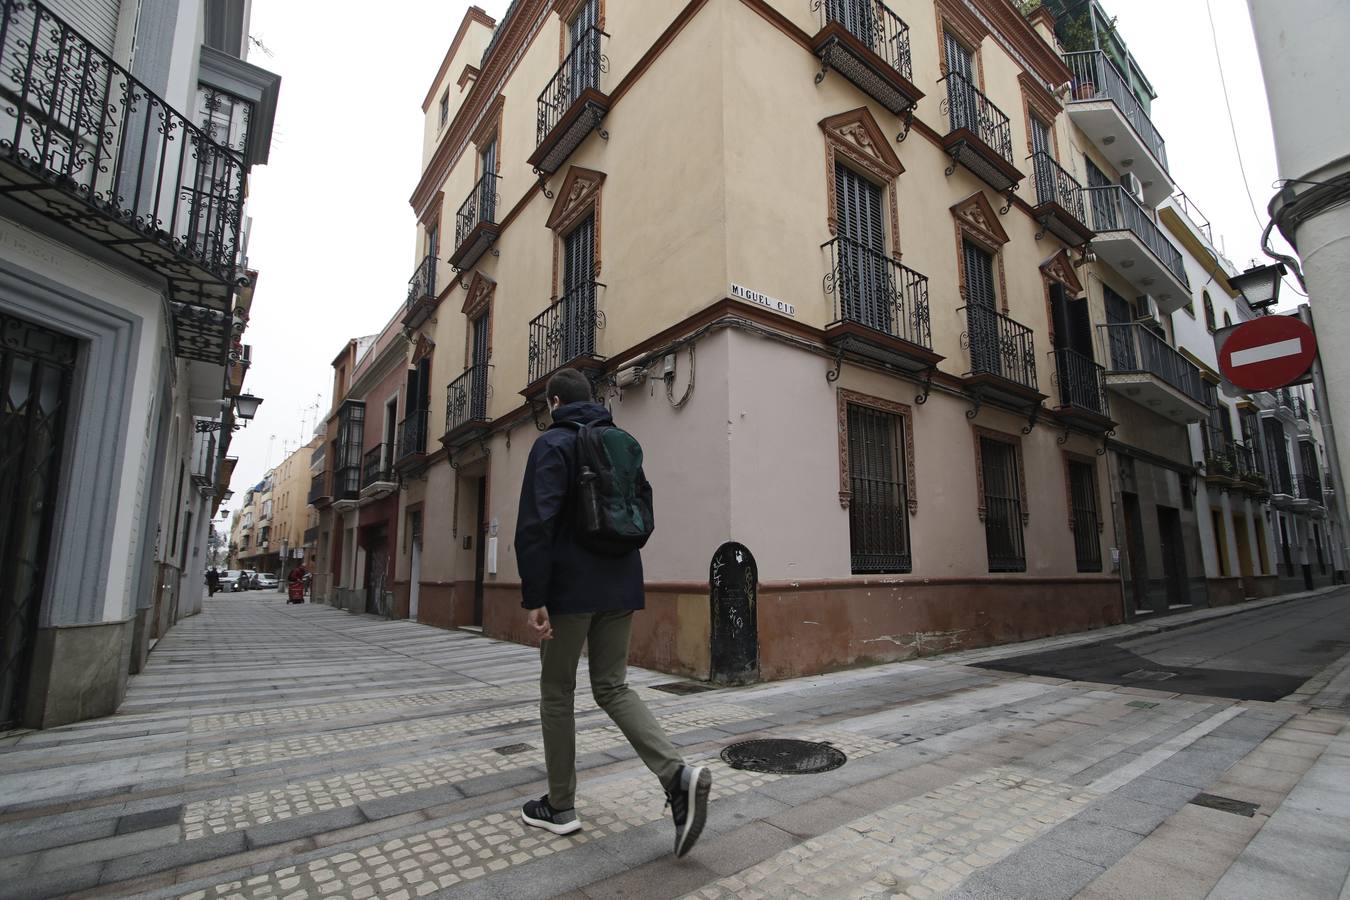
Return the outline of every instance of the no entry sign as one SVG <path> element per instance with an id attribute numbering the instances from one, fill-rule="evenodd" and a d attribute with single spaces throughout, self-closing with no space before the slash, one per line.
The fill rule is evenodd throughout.
<path id="1" fill-rule="evenodd" d="M 1259 318 L 1238 326 L 1229 333 L 1219 353 L 1219 363 L 1222 374 L 1235 385 L 1246 390 L 1273 390 L 1290 385 L 1304 376 L 1310 368 L 1316 353 L 1316 341 L 1313 331 L 1298 317 L 1283 315 L 1272 315 Z"/>

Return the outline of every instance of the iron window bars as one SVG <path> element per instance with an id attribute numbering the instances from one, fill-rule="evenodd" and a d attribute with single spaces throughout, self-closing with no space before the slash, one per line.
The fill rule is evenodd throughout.
<path id="1" fill-rule="evenodd" d="M 1110 416 L 1105 387 L 1105 368 L 1090 357 L 1069 348 L 1063 348 L 1052 351 L 1055 362 L 1055 378 L 1058 384 L 1061 407 L 1071 407 L 1104 416 Z"/>
<path id="2" fill-rule="evenodd" d="M 1087 219 L 1082 186 L 1070 173 L 1061 166 L 1046 151 L 1038 151 L 1031 155 L 1036 196 L 1036 205 L 1056 204 L 1077 221 L 1086 225 Z"/>
<path id="3" fill-rule="evenodd" d="M 1110 371 L 1114 373 L 1141 372 L 1154 375 L 1199 404 L 1209 406 L 1205 383 L 1198 368 L 1152 330 L 1139 323 L 1099 324 L 1099 333 L 1103 335 L 1110 362 Z"/>
<path id="4" fill-rule="evenodd" d="M 1127 230 L 1135 235 L 1189 292 L 1189 284 L 1180 252 L 1166 237 L 1147 212 L 1131 194 L 1119 185 L 1083 187 L 1091 215 L 1090 227 L 1098 233 Z"/>
<path id="5" fill-rule="evenodd" d="M 455 244 L 456 250 L 462 247 L 473 231 L 478 225 L 495 223 L 495 211 L 498 200 L 497 189 L 498 174 L 486 171 L 475 184 L 456 214 L 456 231 Z"/>
<path id="6" fill-rule="evenodd" d="M 1066 53 L 1064 58 L 1072 75 L 1073 92 L 1070 102 L 1091 102 L 1108 99 L 1114 102 L 1136 133 L 1166 171 L 1168 166 L 1164 141 L 1130 87 L 1125 77 L 1102 50 Z"/>
<path id="7" fill-rule="evenodd" d="M 970 354 L 972 375 L 986 374 L 996 376 L 1034 390 L 1038 389 L 1033 334 L 1031 329 L 989 307 L 979 304 L 969 304 L 962 308 L 967 317 L 967 329 L 963 337 Z"/>
<path id="8" fill-rule="evenodd" d="M 1013 161 L 1012 136 L 1009 118 L 978 89 L 967 77 L 953 70 L 942 81 L 946 82 L 946 107 L 951 131 L 967 130 L 1011 165 Z"/>
<path id="9" fill-rule="evenodd" d="M 178 326 L 177 355 L 224 363 L 230 325 L 229 306 L 239 275 L 242 215 L 247 169 L 243 155 L 218 141 L 127 72 L 37 0 L 0 0 L 0 189 L 41 214 L 49 216 L 168 278 Z M 214 130 L 216 111 L 202 110 Z"/>
<path id="10" fill-rule="evenodd" d="M 988 567 L 991 572 L 1020 572 L 1026 569 L 1023 527 L 1023 517 L 1016 445 L 982 436 L 980 438 Z"/>
<path id="11" fill-rule="evenodd" d="M 1077 572 L 1098 572 L 1102 570 L 1101 542 L 1098 527 L 1098 501 L 1095 466 L 1091 464 L 1070 460 L 1068 465 L 1073 534 Z"/>
<path id="12" fill-rule="evenodd" d="M 834 318 L 836 322 L 853 322 L 931 350 L 931 325 L 929 311 L 927 277 L 897 262 L 885 254 L 855 240 L 840 236 L 822 245 L 830 250 L 830 271 L 824 278 L 825 294 L 834 296 Z"/>
<path id="13" fill-rule="evenodd" d="M 429 414 L 427 410 L 413 410 L 399 425 L 399 438 L 397 454 L 398 462 L 408 458 L 408 457 L 425 454 L 427 443 Z"/>
<path id="14" fill-rule="evenodd" d="M 363 459 L 363 476 L 361 485 L 363 489 L 379 482 L 389 482 L 393 481 L 390 448 L 387 444 L 380 444 L 365 453 Z"/>
<path id="15" fill-rule="evenodd" d="M 480 363 L 470 367 L 447 386 L 446 434 L 449 434 L 471 422 L 487 422 L 488 378 L 488 364 Z"/>
<path id="16" fill-rule="evenodd" d="M 597 331 L 604 327 L 604 314 L 598 310 L 597 288 L 604 286 L 596 282 L 581 282 L 529 323 L 528 382 L 533 384 L 574 360 L 596 357 Z"/>
<path id="17" fill-rule="evenodd" d="M 905 79 L 912 80 L 912 66 L 908 25 L 884 3 L 879 0 L 814 0 L 812 7 L 817 10 L 821 27 L 836 23 L 840 25 Z"/>
<path id="18" fill-rule="evenodd" d="M 849 512 L 852 573 L 910 573 L 912 564 L 908 525 L 908 486 L 906 482 L 904 419 L 901 415 L 849 403 L 847 413 L 850 489 Z"/>

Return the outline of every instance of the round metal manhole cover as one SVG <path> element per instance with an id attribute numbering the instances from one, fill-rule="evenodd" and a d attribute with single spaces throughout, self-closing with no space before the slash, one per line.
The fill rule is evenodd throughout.
<path id="1" fill-rule="evenodd" d="M 847 757 L 843 752 L 827 743 L 788 739 L 763 739 L 742 742 L 730 745 L 721 751 L 721 758 L 732 768 L 772 774 L 810 774 L 826 772 L 839 768 L 847 762 Z"/>

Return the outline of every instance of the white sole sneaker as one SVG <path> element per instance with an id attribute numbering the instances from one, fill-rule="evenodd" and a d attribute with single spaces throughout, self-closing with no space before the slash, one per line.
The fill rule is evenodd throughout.
<path id="1" fill-rule="evenodd" d="M 531 817 L 522 811 L 521 816 L 523 822 L 528 825 L 546 830 L 556 835 L 568 835 L 580 830 L 582 826 L 579 819 L 575 819 L 568 823 L 560 824 L 545 820 Z"/>
<path id="2" fill-rule="evenodd" d="M 684 856 L 692 849 L 705 825 L 708 799 L 712 782 L 710 769 L 700 766 L 689 767 L 689 782 L 686 788 L 687 812 L 683 830 L 677 836 L 675 855 L 679 858 Z"/>

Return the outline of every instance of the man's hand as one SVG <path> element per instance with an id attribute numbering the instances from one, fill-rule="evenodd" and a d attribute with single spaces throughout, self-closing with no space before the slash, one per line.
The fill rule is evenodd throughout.
<path id="1" fill-rule="evenodd" d="M 553 633 L 547 609 L 542 607 L 528 611 L 527 620 L 529 625 L 539 637 L 541 641 L 553 639 Z"/>

